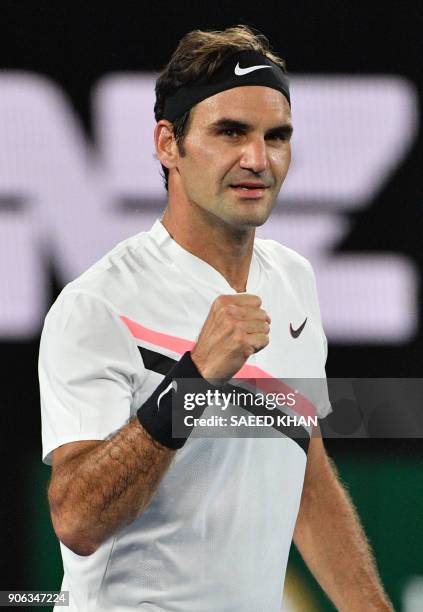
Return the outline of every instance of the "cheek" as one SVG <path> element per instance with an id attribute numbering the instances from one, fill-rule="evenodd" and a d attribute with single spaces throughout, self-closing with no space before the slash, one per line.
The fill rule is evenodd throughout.
<path id="1" fill-rule="evenodd" d="M 186 151 L 192 159 L 194 161 L 198 164 L 202 164 L 203 165 L 207 164 L 216 157 L 216 147 L 211 147 L 207 140 L 203 138 L 199 137 L 192 136 L 187 143 Z"/>
<path id="2" fill-rule="evenodd" d="M 205 183 L 205 177 L 209 178 L 208 185 L 219 183 L 225 178 L 228 172 L 232 170 L 238 159 L 236 155 L 233 151 L 228 151 L 226 147 L 222 146 L 216 146 L 216 143 L 211 144 L 206 141 L 191 139 L 190 146 L 185 149 L 187 154 L 185 158 L 186 168 L 191 177 L 195 178 L 196 182 Z"/>
<path id="3" fill-rule="evenodd" d="M 271 154 L 270 158 L 270 162 L 274 171 L 275 175 L 279 177 L 284 178 L 288 171 L 291 160 L 291 148 L 287 147 L 284 151 L 279 151 Z"/>
<path id="4" fill-rule="evenodd" d="M 204 182 L 205 177 L 209 177 L 213 172 L 216 161 L 215 151 L 212 152 L 211 149 L 199 142 L 194 141 L 186 149 L 186 155 L 182 161 L 183 163 L 182 169 L 185 175 L 192 184 L 196 184 Z"/>

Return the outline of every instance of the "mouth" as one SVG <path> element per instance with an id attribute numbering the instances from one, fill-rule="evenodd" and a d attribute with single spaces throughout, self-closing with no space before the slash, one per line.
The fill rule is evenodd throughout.
<path id="1" fill-rule="evenodd" d="M 247 199 L 257 199 L 261 198 L 269 187 L 261 182 L 254 182 L 247 181 L 234 184 L 229 186 L 236 194 L 242 198 Z"/>

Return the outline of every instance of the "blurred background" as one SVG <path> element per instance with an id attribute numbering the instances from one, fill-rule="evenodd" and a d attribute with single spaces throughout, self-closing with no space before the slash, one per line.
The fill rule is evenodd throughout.
<path id="1" fill-rule="evenodd" d="M 150 227 L 163 209 L 165 198 L 152 141 L 155 74 L 166 64 L 179 39 L 192 28 L 220 29 L 243 22 L 262 31 L 286 62 L 291 76 L 294 133 L 292 166 L 272 218 L 258 234 L 278 239 L 311 259 L 316 273 L 324 323 L 329 342 L 327 373 L 329 377 L 421 377 L 423 350 L 421 282 L 423 265 L 423 141 L 420 128 L 423 85 L 423 5 L 419 2 L 255 2 L 117 2 L 105 8 L 90 2 L 84 8 L 65 2 L 0 2 L 0 357 L 2 377 L 1 428 L 1 545 L 0 590 L 54 590 L 60 587 L 62 571 L 59 549 L 49 521 L 45 492 L 51 469 L 41 463 L 40 423 L 37 371 L 39 337 L 45 314 L 62 287 L 122 239 Z M 423 611 L 423 498 L 422 439 L 364 439 L 326 440 L 326 445 L 355 503 L 376 556 L 381 576 L 397 611 Z M 333 609 L 292 546 L 286 589 L 285 611 L 324 611 Z"/>

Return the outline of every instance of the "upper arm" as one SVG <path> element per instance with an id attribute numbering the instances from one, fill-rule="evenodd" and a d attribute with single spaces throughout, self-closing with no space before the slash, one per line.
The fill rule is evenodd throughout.
<path id="1" fill-rule="evenodd" d="M 71 443 L 103 440 L 126 423 L 130 417 L 134 391 L 143 375 L 142 359 L 130 334 L 117 313 L 101 300 L 88 294 L 74 292 L 62 295 L 52 308 L 46 320 L 40 343 L 39 370 L 42 422 L 43 460 L 50 465 L 51 461 L 54 449 L 65 448 Z M 71 451 L 63 450 L 56 454 L 59 458 Z"/>

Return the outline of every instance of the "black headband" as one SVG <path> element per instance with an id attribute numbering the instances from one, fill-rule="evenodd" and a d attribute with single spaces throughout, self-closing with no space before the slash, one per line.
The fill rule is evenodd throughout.
<path id="1" fill-rule="evenodd" d="M 165 100 L 163 118 L 172 121 L 181 116 L 199 102 L 220 92 L 233 88 L 251 85 L 265 86 L 281 91 L 290 105 L 289 84 L 287 76 L 280 67 L 268 58 L 253 50 L 248 50 L 235 53 L 225 60 L 220 68 L 211 77 L 203 76 L 189 84 L 181 86 L 176 92 Z"/>

